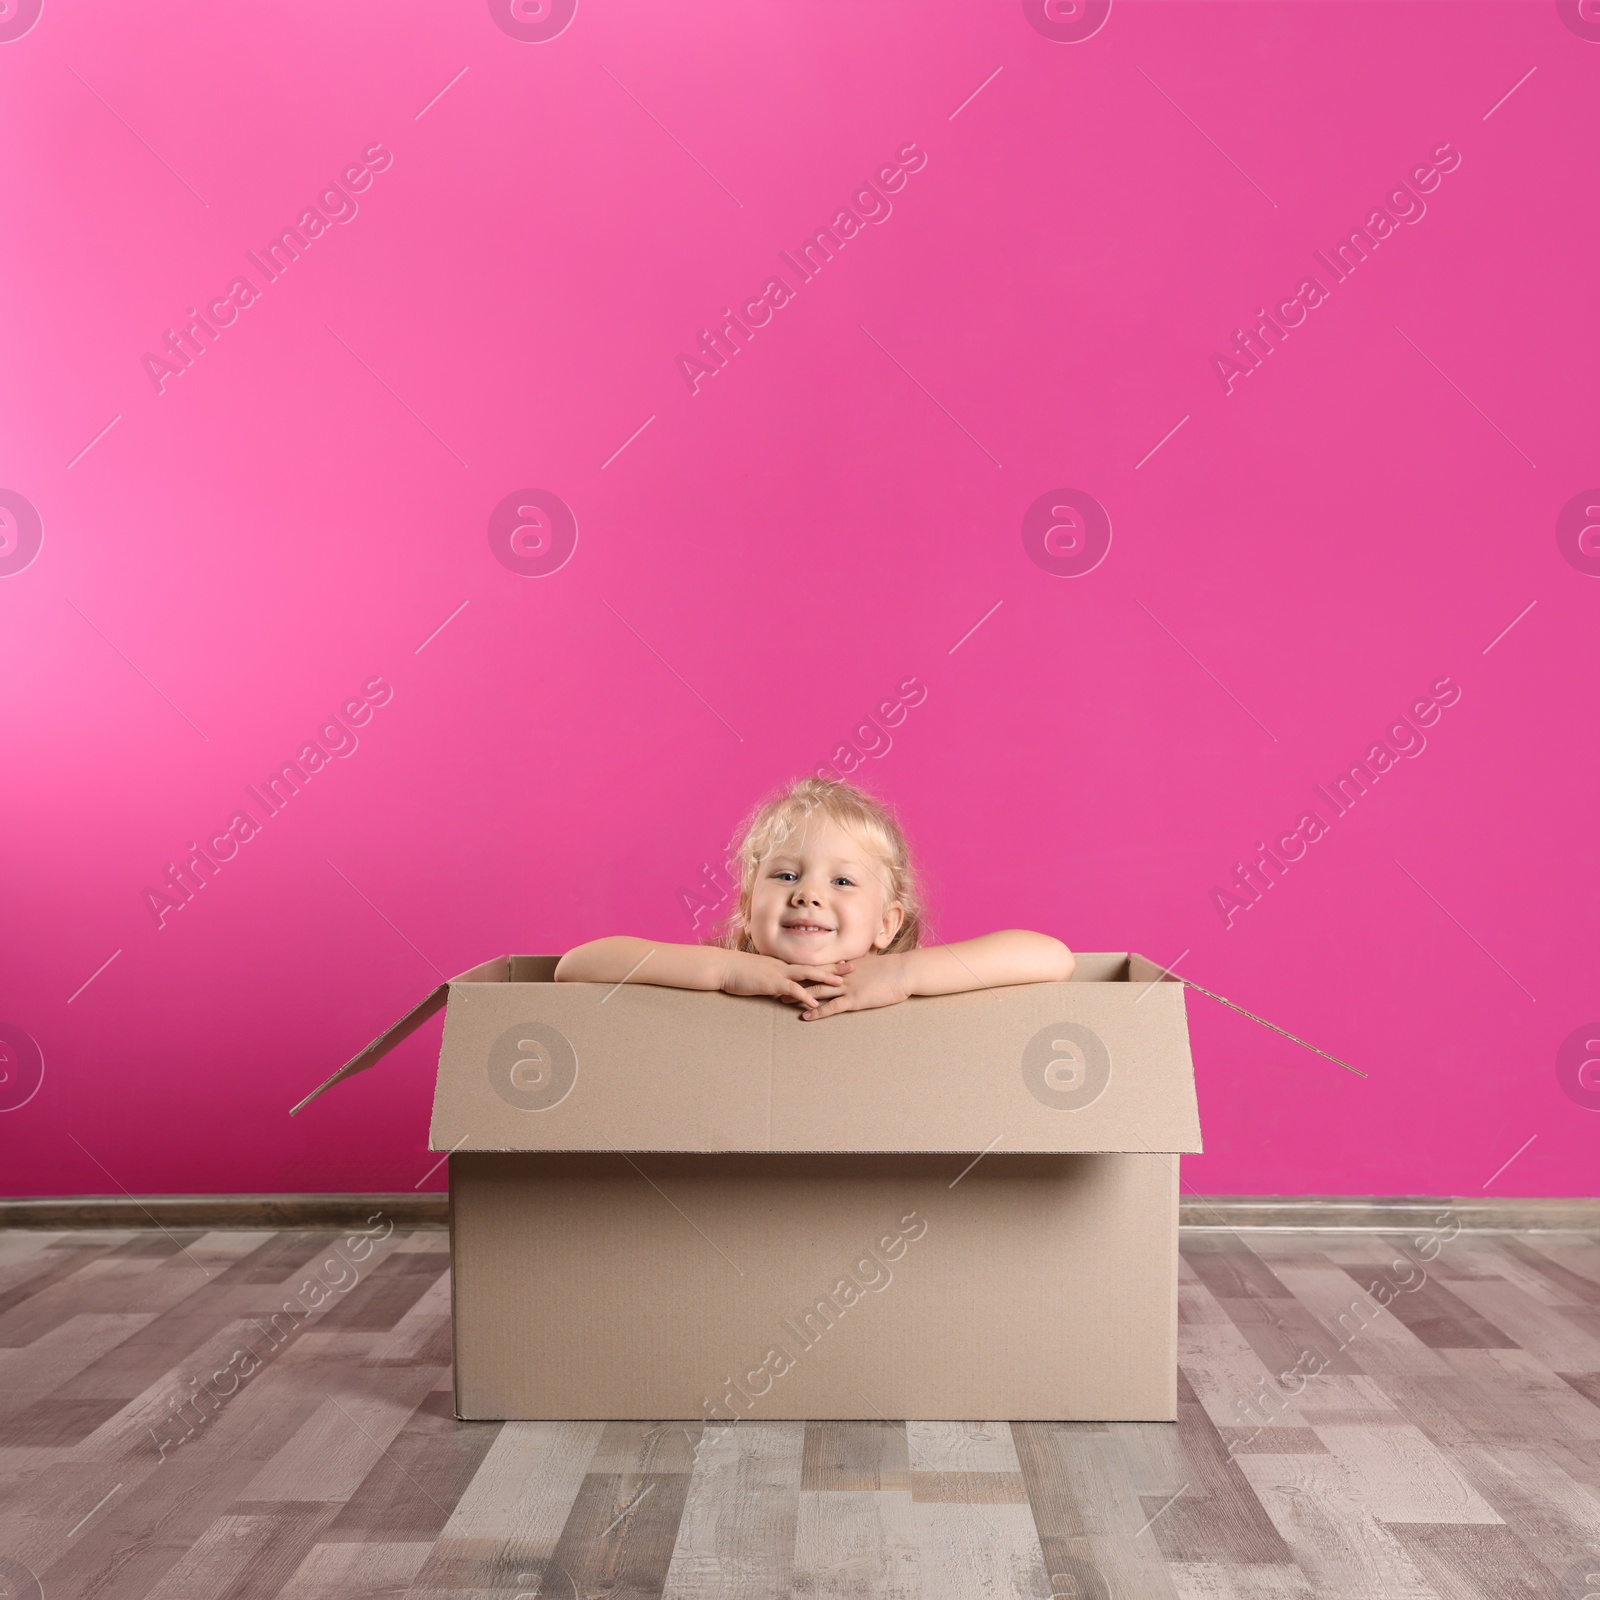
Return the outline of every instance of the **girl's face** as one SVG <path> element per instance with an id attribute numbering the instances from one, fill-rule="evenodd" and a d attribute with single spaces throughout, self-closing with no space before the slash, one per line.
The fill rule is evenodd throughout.
<path id="1" fill-rule="evenodd" d="M 757 952 L 792 963 L 815 965 L 854 959 L 889 945 L 904 917 L 900 903 L 888 897 L 885 864 L 833 818 L 820 813 L 812 815 L 756 868 L 747 929 Z"/>

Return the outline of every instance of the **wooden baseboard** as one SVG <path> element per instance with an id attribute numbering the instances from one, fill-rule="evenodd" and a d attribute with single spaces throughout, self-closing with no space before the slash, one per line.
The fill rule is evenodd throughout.
<path id="1" fill-rule="evenodd" d="M 60 1229 L 90 1228 L 267 1229 L 317 1228 L 328 1229 L 367 1225 L 378 1213 L 404 1228 L 447 1228 L 449 1220 L 449 1197 L 443 1193 L 355 1194 L 290 1193 L 270 1195 L 61 1196 L 0 1199 L 0 1226 Z"/>
<path id="2" fill-rule="evenodd" d="M 448 1196 L 440 1193 L 302 1194 L 266 1195 L 72 1196 L 0 1199 L 0 1227 L 237 1229 L 334 1228 L 367 1224 L 379 1213 L 406 1228 L 446 1228 L 449 1220 Z M 1405 1231 L 1458 1226 L 1473 1230 L 1600 1232 L 1600 1198 L 1289 1196 L 1185 1196 L 1180 1201 L 1180 1226 L 1195 1230 L 1347 1228 Z"/>
<path id="3" fill-rule="evenodd" d="M 1452 1230 L 1453 1225 L 1476 1231 L 1600 1231 L 1600 1197 L 1529 1197 L 1215 1196 L 1183 1196 L 1180 1201 L 1180 1225 L 1186 1229 L 1303 1228 L 1353 1228 L 1398 1231 Z"/>

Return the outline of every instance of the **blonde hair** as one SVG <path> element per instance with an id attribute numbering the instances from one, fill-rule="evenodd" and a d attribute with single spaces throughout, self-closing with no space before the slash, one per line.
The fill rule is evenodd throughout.
<path id="1" fill-rule="evenodd" d="M 760 865 L 794 835 L 806 818 L 818 810 L 851 832 L 883 863 L 878 877 L 885 907 L 898 900 L 903 912 L 900 926 L 882 953 L 896 953 L 918 947 L 927 921 L 906 839 L 892 812 L 873 796 L 847 782 L 808 776 L 769 796 L 750 813 L 736 837 L 729 863 L 739 871 L 738 903 L 711 942 L 730 949 L 755 952 L 748 928 L 754 883 Z"/>

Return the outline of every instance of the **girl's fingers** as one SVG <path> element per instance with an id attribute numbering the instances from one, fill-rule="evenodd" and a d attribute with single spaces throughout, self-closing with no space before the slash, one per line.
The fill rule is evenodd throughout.
<path id="1" fill-rule="evenodd" d="M 830 1000 L 823 1004 L 815 1006 L 803 1013 L 802 1020 L 819 1020 L 849 1009 L 849 1002 L 842 997 Z"/>
<path id="2" fill-rule="evenodd" d="M 843 995 L 846 991 L 842 982 L 821 969 L 817 969 L 820 975 L 808 979 L 804 984 L 790 980 L 789 985 L 779 997 L 788 1000 L 796 999 L 808 1005 L 824 1000 L 830 1000 Z"/>

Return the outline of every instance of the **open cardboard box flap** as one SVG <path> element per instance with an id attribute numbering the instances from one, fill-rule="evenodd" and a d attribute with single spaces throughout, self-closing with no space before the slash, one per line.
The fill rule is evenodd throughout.
<path id="1" fill-rule="evenodd" d="M 439 987 L 295 1108 L 375 1062 L 447 1004 L 429 1147 L 443 1151 L 909 1152 L 1199 1152 L 1201 1141 L 1182 983 L 1138 954 L 1079 953 L 1073 980 L 915 998 L 895 1006 L 801 1023 L 797 1009 L 780 1001 L 654 986 L 554 983 L 555 956 L 507 956 L 486 962 Z"/>

